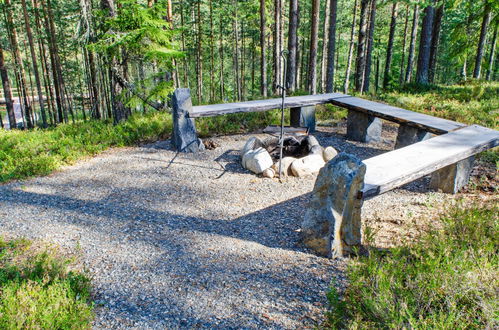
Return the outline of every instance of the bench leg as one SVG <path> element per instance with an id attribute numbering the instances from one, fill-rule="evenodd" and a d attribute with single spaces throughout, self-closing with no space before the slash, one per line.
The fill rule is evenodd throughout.
<path id="1" fill-rule="evenodd" d="M 182 152 L 197 152 L 205 149 L 202 141 L 198 138 L 194 119 L 189 117 L 189 112 L 192 108 L 192 101 L 190 95 L 190 90 L 186 88 L 181 89 L 175 89 L 172 99 L 173 132 L 172 139 L 173 144 L 176 150 Z"/>
<path id="2" fill-rule="evenodd" d="M 314 132 L 316 128 L 316 121 L 315 114 L 316 110 L 315 106 L 311 106 L 307 107 L 302 107 L 290 108 L 290 125 L 293 127 L 307 127 L 309 130 L 309 132 Z"/>
<path id="3" fill-rule="evenodd" d="M 358 193 L 363 187 L 366 168 L 362 161 L 354 156 L 342 152 L 321 169 L 315 184 L 311 200 L 305 215 L 301 232 L 303 244 L 320 255 L 326 257 L 337 257 L 344 256 L 352 252 L 355 246 L 361 246 L 361 209 L 363 200 L 358 198 Z"/>
<path id="4" fill-rule="evenodd" d="M 432 137 L 432 134 L 422 129 L 417 128 L 402 124 L 401 123 L 398 129 L 397 141 L 396 139 L 395 149 L 397 149 L 419 142 L 426 140 Z"/>
<path id="5" fill-rule="evenodd" d="M 473 166 L 474 160 L 474 156 L 473 156 L 443 168 L 433 173 L 431 179 L 430 188 L 434 190 L 440 190 L 445 193 L 455 194 L 463 187 L 468 183 Z"/>
<path id="6" fill-rule="evenodd" d="M 373 116 L 368 115 L 364 113 L 352 110 L 348 110 L 347 127 L 347 139 L 355 141 L 366 142 L 366 143 L 370 142 L 381 141 L 382 122 L 380 119 Z"/>

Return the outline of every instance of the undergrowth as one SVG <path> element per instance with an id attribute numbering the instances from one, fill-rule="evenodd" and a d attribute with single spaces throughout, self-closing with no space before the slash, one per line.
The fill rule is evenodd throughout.
<path id="1" fill-rule="evenodd" d="M 74 124 L 63 124 L 57 127 L 44 130 L 38 129 L 26 131 L 5 131 L 0 129 L 0 183 L 15 179 L 22 179 L 34 176 L 46 175 L 63 166 L 72 164 L 79 159 L 100 153 L 110 147 L 128 146 L 168 138 L 172 131 L 172 123 L 171 114 L 164 112 L 151 112 L 145 115 L 136 114 L 127 121 L 117 125 L 103 121 L 81 121 Z M 471 124 L 475 123 L 497 129 L 499 118 L 499 82 L 471 82 L 463 85 L 418 87 L 414 85 L 407 85 L 401 89 L 379 93 L 376 98 L 397 106 Z M 280 121 L 280 110 L 273 110 L 265 112 L 246 113 L 196 119 L 196 125 L 200 137 L 250 132 L 272 124 L 277 125 Z M 331 125 L 347 117 L 347 111 L 330 105 L 317 106 L 317 119 L 321 125 Z M 485 154 L 484 159 L 498 163 L 498 152 L 490 151 Z M 289 111 L 285 111 L 285 121 L 289 123 Z"/>
<path id="2" fill-rule="evenodd" d="M 5 240 L 0 237 L 0 329 L 85 329 L 90 328 L 93 317 L 92 307 L 90 301 L 90 281 L 85 274 L 71 269 L 72 260 L 57 256 L 57 250 L 37 247 L 27 240 Z"/>
<path id="3" fill-rule="evenodd" d="M 487 207 L 477 206 L 467 209 L 457 208 L 442 219 L 443 227 L 429 232 L 413 244 L 395 248 L 388 251 L 383 251 L 372 248 L 367 256 L 361 257 L 351 263 L 347 272 L 349 285 L 341 298 L 337 290 L 332 288 L 328 296 L 332 308 L 327 315 L 327 327 L 337 329 L 488 329 L 499 327 L 499 255 L 499 207 L 494 204 Z"/>

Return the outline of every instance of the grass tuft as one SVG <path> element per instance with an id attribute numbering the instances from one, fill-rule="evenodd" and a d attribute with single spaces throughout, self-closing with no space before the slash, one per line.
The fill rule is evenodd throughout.
<path id="1" fill-rule="evenodd" d="M 93 317 L 92 307 L 90 303 L 90 281 L 85 274 L 70 269 L 72 261 L 58 256 L 56 250 L 52 249 L 41 250 L 25 240 L 16 240 L 6 241 L 0 237 L 0 329 L 85 329 L 90 328 Z"/>
<path id="2" fill-rule="evenodd" d="M 332 309 L 327 315 L 329 327 L 354 329 L 361 328 L 394 328 L 437 329 L 494 328 L 499 327 L 499 256 L 497 252 L 499 248 L 499 207 L 494 205 L 484 208 L 456 209 L 448 216 L 443 219 L 443 227 L 439 230 L 432 230 L 412 245 L 395 248 L 389 251 L 371 250 L 368 256 L 361 257 L 350 265 L 348 272 L 349 285 L 341 300 L 337 291 L 332 289 L 328 296 Z"/>

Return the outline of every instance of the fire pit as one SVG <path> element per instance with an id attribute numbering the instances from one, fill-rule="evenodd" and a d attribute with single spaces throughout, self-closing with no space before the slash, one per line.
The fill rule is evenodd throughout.
<path id="1" fill-rule="evenodd" d="M 314 136 L 310 135 L 302 135 L 298 136 L 292 136 L 284 138 L 283 147 L 283 156 L 281 168 L 281 176 L 295 176 L 300 177 L 317 174 L 319 171 L 328 161 L 336 156 L 337 151 L 332 147 L 323 148 Z M 246 143 L 241 152 L 243 167 L 257 174 L 261 174 L 265 177 L 272 178 L 278 174 L 279 168 L 279 138 L 273 136 L 263 140 L 256 137 L 251 137 Z"/>

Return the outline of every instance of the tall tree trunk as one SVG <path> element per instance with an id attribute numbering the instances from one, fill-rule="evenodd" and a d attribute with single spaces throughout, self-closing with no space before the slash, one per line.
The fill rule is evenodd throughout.
<path id="1" fill-rule="evenodd" d="M 123 87 L 120 83 L 120 77 L 126 79 L 126 65 L 122 63 L 120 64 L 118 59 L 116 55 L 110 59 L 109 72 L 109 78 L 111 95 L 112 113 L 113 119 L 115 124 L 121 121 L 126 119 L 130 113 L 130 110 L 126 108 L 122 99 L 121 95 L 123 91 Z M 115 5 L 114 0 L 101 0 L 101 5 L 102 9 L 106 12 L 109 17 L 115 17 L 117 14 Z M 121 55 L 122 57 L 124 55 L 122 50 Z"/>
<path id="2" fill-rule="evenodd" d="M 358 0 L 355 0 L 353 10 L 353 15 L 350 33 L 349 51 L 348 53 L 347 64 L 343 89 L 344 94 L 348 93 L 349 84 L 351 69 L 351 64 L 353 56 L 354 46 L 355 29 L 356 23 L 356 17 L 358 4 Z"/>
<path id="3" fill-rule="evenodd" d="M 442 0 L 442 2 L 436 11 L 435 16 L 432 32 L 432 39 L 430 51 L 429 75 L 429 82 L 434 84 L 436 70 L 438 49 L 440 41 L 441 27 L 444 14 L 445 4 L 445 0 Z"/>
<path id="4" fill-rule="evenodd" d="M 266 12 L 265 8 L 266 0 L 260 0 L 260 47 L 261 51 L 260 55 L 260 74 L 261 78 L 260 85 L 260 91 L 263 97 L 267 97 L 267 72 L 266 49 Z"/>
<path id="5" fill-rule="evenodd" d="M 25 23 L 26 32 L 28 39 L 30 51 L 34 74 L 40 108 L 42 120 L 42 124 L 45 129 L 47 126 L 47 120 L 45 108 L 41 82 L 38 69 L 38 62 L 37 57 L 35 51 L 35 47 L 33 39 L 33 35 L 29 19 L 29 15 L 27 9 L 26 2 L 25 0 L 21 0 L 23 10 L 23 14 Z"/>
<path id="6" fill-rule="evenodd" d="M 197 0 L 197 16 L 196 20 L 197 28 L 197 54 L 196 58 L 197 60 L 196 64 L 197 86 L 197 94 L 199 103 L 203 103 L 203 94 L 202 96 L 203 88 L 203 77 L 202 60 L 203 62 L 202 55 L 202 31 L 201 14 L 201 10 L 200 8 L 201 4 L 201 0 Z"/>
<path id="7" fill-rule="evenodd" d="M 400 63 L 400 67 L 399 84 L 402 84 L 404 80 L 404 66 L 405 62 L 406 46 L 407 37 L 409 24 L 408 24 L 410 13 L 410 8 L 408 3 L 406 6 L 406 11 L 404 28 L 403 39 L 402 50 L 402 54 Z"/>
<path id="8" fill-rule="evenodd" d="M 326 89 L 327 64 L 328 45 L 329 41 L 329 35 L 328 33 L 330 17 L 330 10 L 331 0 L 325 0 L 325 15 L 323 30 L 322 54 L 321 65 L 321 83 L 320 87 L 322 92 L 324 93 Z"/>
<path id="9" fill-rule="evenodd" d="M 363 92 L 364 82 L 364 76 L 366 65 L 367 34 L 368 24 L 368 15 L 370 0 L 361 0 L 360 18 L 357 48 L 356 66 L 355 75 L 355 88 L 357 92 Z"/>
<path id="10" fill-rule="evenodd" d="M 389 36 L 387 48 L 386 59 L 384 71 L 383 84 L 383 88 L 387 88 L 391 78 L 390 74 L 390 70 L 392 61 L 394 40 L 397 21 L 398 11 L 398 4 L 399 3 L 395 2 L 392 7 L 392 14 L 390 26 Z"/>
<path id="11" fill-rule="evenodd" d="M 5 7 L 4 8 L 6 16 L 7 22 L 7 27 L 9 31 L 9 37 L 17 69 L 17 74 L 19 82 L 19 88 L 22 93 L 18 96 L 23 99 L 24 115 L 28 128 L 35 127 L 31 119 L 32 117 L 32 110 L 31 103 L 27 95 L 27 82 L 26 75 L 19 47 L 17 32 L 15 26 L 13 22 L 13 15 L 14 11 L 11 7 L 11 3 L 10 0 L 4 0 Z"/>
<path id="12" fill-rule="evenodd" d="M 224 38 L 222 16 L 221 14 L 220 19 L 220 24 L 219 28 L 220 28 L 219 40 L 220 64 L 220 98 L 223 102 L 225 98 L 225 88 L 224 81 L 225 77 L 224 73 L 224 53 L 223 36 Z"/>
<path id="13" fill-rule="evenodd" d="M 48 39 L 48 47 L 51 65 L 51 68 L 53 80 L 53 85 L 55 89 L 56 101 L 58 116 L 58 120 L 60 123 L 64 122 L 68 122 L 68 117 L 67 108 L 65 107 L 63 90 L 62 86 L 63 84 L 61 79 L 63 74 L 60 74 L 60 67 L 58 59 L 58 50 L 56 41 L 55 28 L 53 24 L 53 18 L 50 6 L 44 0 L 40 0 L 40 3 L 44 11 L 44 16 L 46 32 Z"/>
<path id="14" fill-rule="evenodd" d="M 8 116 L 10 129 L 14 129 L 17 128 L 16 118 L 15 117 L 13 105 L 13 97 L 7 70 L 5 65 L 5 61 L 4 54 L 1 43 L 0 44 L 0 77 L 2 82 L 4 98 L 5 98 L 7 114 Z"/>
<path id="15" fill-rule="evenodd" d="M 476 79 L 480 79 L 481 73 L 481 64 L 484 52 L 486 41 L 486 37 L 488 28 L 491 18 L 491 5 L 489 1 L 485 0 L 485 5 L 482 24 L 481 26 L 481 30 L 476 54 L 474 71 L 473 76 Z"/>
<path id="16" fill-rule="evenodd" d="M 239 102 L 242 98 L 241 82 L 240 71 L 240 54 L 239 41 L 239 37 L 238 16 L 237 3 L 235 0 L 233 1 L 234 11 L 234 18 L 233 22 L 234 40 L 234 80 L 235 78 L 234 84 L 237 94 L 237 99 Z"/>
<path id="17" fill-rule="evenodd" d="M 372 51 L 374 44 L 374 30 L 375 26 L 376 8 L 376 0 L 371 0 L 369 25 L 368 42 L 366 53 L 366 64 L 364 76 L 364 81 L 363 92 L 369 92 L 370 80 L 371 67 L 372 59 Z"/>
<path id="18" fill-rule="evenodd" d="M 282 26 L 282 0 L 274 0 L 274 62 L 274 71 L 273 88 L 274 94 L 278 94 L 278 86 L 282 86 L 281 77 L 282 74 L 281 69 L 282 63 L 281 65 L 282 40 L 281 36 L 282 36 L 281 30 Z"/>
<path id="19" fill-rule="evenodd" d="M 308 92 L 311 94 L 317 94 L 317 80 L 316 73 L 317 59 L 318 37 L 319 18 L 320 0 L 312 0 L 311 26 L 310 41 L 309 61 L 308 66 Z"/>
<path id="20" fill-rule="evenodd" d="M 414 64 L 417 34 L 417 30 L 419 17 L 419 8 L 417 4 L 414 7 L 413 19 L 410 42 L 408 58 L 407 68 L 405 76 L 405 83 L 409 83 L 411 81 Z"/>
<path id="21" fill-rule="evenodd" d="M 286 86 L 291 94 L 296 90 L 296 88 L 297 62 L 298 32 L 298 0 L 290 0 L 289 11 L 289 22 L 288 45 L 287 75 L 287 79 Z"/>
<path id="22" fill-rule="evenodd" d="M 336 50 L 336 31 L 337 9 L 338 0 L 330 0 L 330 13 L 325 13 L 329 15 L 329 26 L 328 37 L 329 43 L 328 41 L 327 70 L 326 87 L 325 89 L 326 93 L 332 93 L 334 88 L 335 62 L 334 58 Z"/>
<path id="23" fill-rule="evenodd" d="M 189 80 L 189 68 L 188 63 L 190 62 L 189 59 L 189 55 L 187 51 L 186 50 L 185 42 L 184 23 L 184 10 L 183 6 L 184 2 L 180 0 L 180 19 L 181 27 L 180 31 L 181 35 L 181 43 L 182 51 L 185 55 L 183 59 L 183 72 L 184 76 L 183 77 L 185 86 L 188 88 L 190 87 Z"/>
<path id="24" fill-rule="evenodd" d="M 416 77 L 416 82 L 419 84 L 429 84 L 429 71 L 430 55 L 430 51 L 432 40 L 432 33 L 435 10 L 433 6 L 433 0 L 430 5 L 425 8 L 421 31 L 418 59 Z"/>
<path id="25" fill-rule="evenodd" d="M 214 44 L 213 21 L 213 5 L 212 0 L 209 0 L 209 4 L 210 26 L 210 60 L 210 102 L 213 103 L 215 98 L 215 78 L 214 49 L 215 45 Z"/>
<path id="26" fill-rule="evenodd" d="M 492 79 L 492 75 L 494 71 L 495 52 L 496 48 L 499 24 L 496 23 L 493 36 L 490 52 L 488 62 L 489 64 L 487 72 L 486 79 L 490 81 Z"/>
<path id="27" fill-rule="evenodd" d="M 240 66 L 241 72 L 240 76 L 241 92 L 241 99 L 242 101 L 245 97 L 245 87 L 246 89 L 245 80 L 245 65 L 246 61 L 245 52 L 246 47 L 245 40 L 245 29 L 244 20 L 241 20 L 241 37 Z"/>

